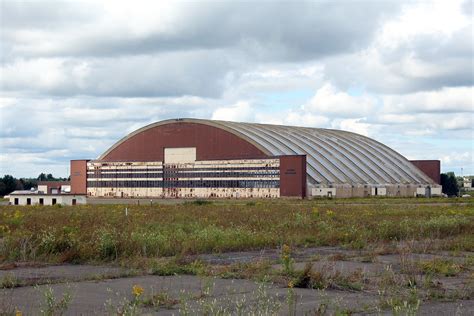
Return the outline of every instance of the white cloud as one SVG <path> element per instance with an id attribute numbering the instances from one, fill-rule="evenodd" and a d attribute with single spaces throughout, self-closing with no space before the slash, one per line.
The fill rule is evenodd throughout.
<path id="1" fill-rule="evenodd" d="M 209 2 L 205 4 L 184 2 L 158 2 L 154 3 L 110 1 L 32 3 L 10 2 L 2 3 L 1 61 L 0 68 L 0 171 L 26 176 L 50 170 L 65 175 L 70 158 L 94 158 L 127 133 L 154 121 L 179 117 L 191 117 L 345 129 L 372 137 L 416 158 L 438 158 L 452 151 L 465 160 L 457 162 L 453 156 L 442 160 L 446 167 L 472 162 L 473 114 L 473 53 L 472 11 L 466 10 L 466 3 L 456 1 L 403 2 L 400 11 L 398 2 L 348 2 L 343 5 L 333 1 L 282 3 L 257 2 L 251 7 L 246 3 Z"/>
<path id="2" fill-rule="evenodd" d="M 442 158 L 443 162 L 448 164 L 464 162 L 469 161 L 474 162 L 473 159 L 472 152 L 465 151 L 463 152 L 456 152 L 452 153 L 442 156 Z"/>
<path id="3" fill-rule="evenodd" d="M 414 3 L 405 4 L 399 17 L 392 20 L 385 24 L 379 33 L 377 40 L 380 44 L 389 47 L 393 47 L 401 42 L 410 41 L 421 35 L 427 35 L 431 34 L 444 36 L 448 36 L 457 31 L 470 24 L 469 17 L 462 13 L 461 8 L 464 0 L 438 1 L 418 1 Z"/>
<path id="4" fill-rule="evenodd" d="M 376 126 L 366 123 L 363 122 L 363 119 L 345 119 L 343 120 L 337 120 L 332 123 L 332 128 L 340 129 L 353 132 L 359 134 L 366 136 L 371 136 L 377 134 L 375 130 Z"/>
<path id="5" fill-rule="evenodd" d="M 0 85 L 6 89 L 20 87 L 24 90 L 43 90 L 47 91 L 63 85 L 68 82 L 67 74 L 63 71 L 64 61 L 65 60 L 57 58 L 51 59 L 39 58 L 37 59 L 19 59 L 13 64 L 2 65 L 0 69 L 1 76 L 0 77 Z"/>
<path id="6" fill-rule="evenodd" d="M 371 92 L 400 94 L 428 90 L 435 90 L 445 87 L 472 86 L 474 66 L 472 62 L 474 35 L 472 21 L 472 11 L 468 14 L 464 13 L 461 1 L 427 1 L 404 4 L 401 14 L 397 17 L 389 18 L 375 34 L 374 40 L 365 48 L 352 53 L 348 53 L 328 58 L 325 68 L 329 79 L 341 88 L 347 88 L 354 84 L 364 87 Z"/>
<path id="7" fill-rule="evenodd" d="M 314 96 L 303 108 L 303 110 L 339 117 L 362 117 L 367 115 L 375 109 L 375 100 L 367 95 L 357 96 L 352 96 L 342 91 L 338 91 L 335 87 L 328 83 L 326 83 L 320 88 L 319 88 Z"/>
<path id="8" fill-rule="evenodd" d="M 299 126 L 314 127 L 325 127 L 331 121 L 328 117 L 320 115 L 315 115 L 311 113 L 298 112 L 294 111 L 290 111 L 289 113 L 282 118 L 282 124 Z"/>
<path id="9" fill-rule="evenodd" d="M 383 97 L 385 111 L 393 113 L 405 113 L 438 112 L 469 112 L 474 113 L 474 87 L 451 87 L 433 91 L 425 91 L 402 95 L 388 95 Z"/>
<path id="10" fill-rule="evenodd" d="M 471 130 L 471 135 L 474 127 L 474 114 L 469 114 L 465 115 L 459 114 L 449 117 L 437 117 L 440 119 L 436 122 L 432 122 L 432 125 L 442 129 L 451 130 Z"/>
<path id="11" fill-rule="evenodd" d="M 249 102 L 245 101 L 240 101 L 235 104 L 231 106 L 227 107 L 222 107 L 215 110 L 212 114 L 212 119 L 217 120 L 231 121 L 242 122 L 253 122 L 255 119 L 255 113 L 251 106 Z"/>

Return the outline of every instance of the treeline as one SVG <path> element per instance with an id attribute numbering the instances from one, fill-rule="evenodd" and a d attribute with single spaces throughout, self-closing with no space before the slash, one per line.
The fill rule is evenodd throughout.
<path id="1" fill-rule="evenodd" d="M 64 178 L 56 178 L 51 174 L 42 173 L 36 178 L 20 178 L 18 179 L 10 175 L 4 175 L 3 178 L 0 178 L 0 196 L 6 195 L 16 190 L 29 190 L 34 187 L 37 187 L 39 181 L 67 181 L 70 179 Z"/>

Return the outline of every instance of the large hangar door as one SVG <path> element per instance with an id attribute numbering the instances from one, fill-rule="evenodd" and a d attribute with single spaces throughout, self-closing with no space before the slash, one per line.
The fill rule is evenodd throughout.
<path id="1" fill-rule="evenodd" d="M 191 163 L 193 163 L 196 161 L 196 148 L 194 147 L 184 147 L 182 148 L 165 148 L 164 151 L 164 163 L 167 164 Z"/>
<path id="2" fill-rule="evenodd" d="M 164 151 L 163 179 L 163 193 L 164 197 L 170 198 L 179 196 L 178 191 L 179 189 L 177 184 L 179 183 L 180 179 L 180 174 L 179 169 L 184 167 L 185 165 L 194 164 L 196 160 L 196 147 L 183 147 L 181 148 L 165 148 Z"/>

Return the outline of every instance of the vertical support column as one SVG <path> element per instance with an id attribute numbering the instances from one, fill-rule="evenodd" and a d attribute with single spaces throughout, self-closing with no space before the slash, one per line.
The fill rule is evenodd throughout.
<path id="1" fill-rule="evenodd" d="M 71 190 L 71 194 L 87 194 L 87 164 L 88 160 L 71 160 L 70 165 Z"/>
<path id="2" fill-rule="evenodd" d="M 306 169 L 306 155 L 296 155 L 292 156 L 280 156 L 280 196 L 305 198 L 307 189 L 306 188 L 306 182 L 307 178 Z"/>

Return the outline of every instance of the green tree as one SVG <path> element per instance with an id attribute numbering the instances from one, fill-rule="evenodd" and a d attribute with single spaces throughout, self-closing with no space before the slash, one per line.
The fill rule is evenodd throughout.
<path id="1" fill-rule="evenodd" d="M 60 178 L 62 177 L 56 178 L 51 174 L 49 174 L 41 173 L 37 178 L 38 181 L 66 181 L 66 178 Z"/>
<path id="2" fill-rule="evenodd" d="M 22 178 L 18 181 L 21 183 L 21 187 L 25 190 L 29 190 L 37 186 L 37 181 L 34 179 L 28 179 Z"/>
<path id="3" fill-rule="evenodd" d="M 441 174 L 441 178 L 442 192 L 448 195 L 449 196 L 457 196 L 459 192 L 459 188 L 457 180 L 455 175 L 454 172 L 447 172 L 449 173 L 445 173 Z"/>
<path id="4" fill-rule="evenodd" d="M 1 180 L 1 182 L 3 183 L 2 187 L 1 185 L 2 191 L 0 191 L 0 195 L 2 195 L 2 196 L 10 193 L 15 190 L 16 190 L 17 186 L 17 181 L 13 176 L 9 175 L 4 175 L 4 176 Z"/>
<path id="5" fill-rule="evenodd" d="M 6 190 L 6 187 L 4 183 L 3 184 L 3 179 L 0 179 L 0 196 L 4 196 L 6 193 L 5 194 Z"/>

